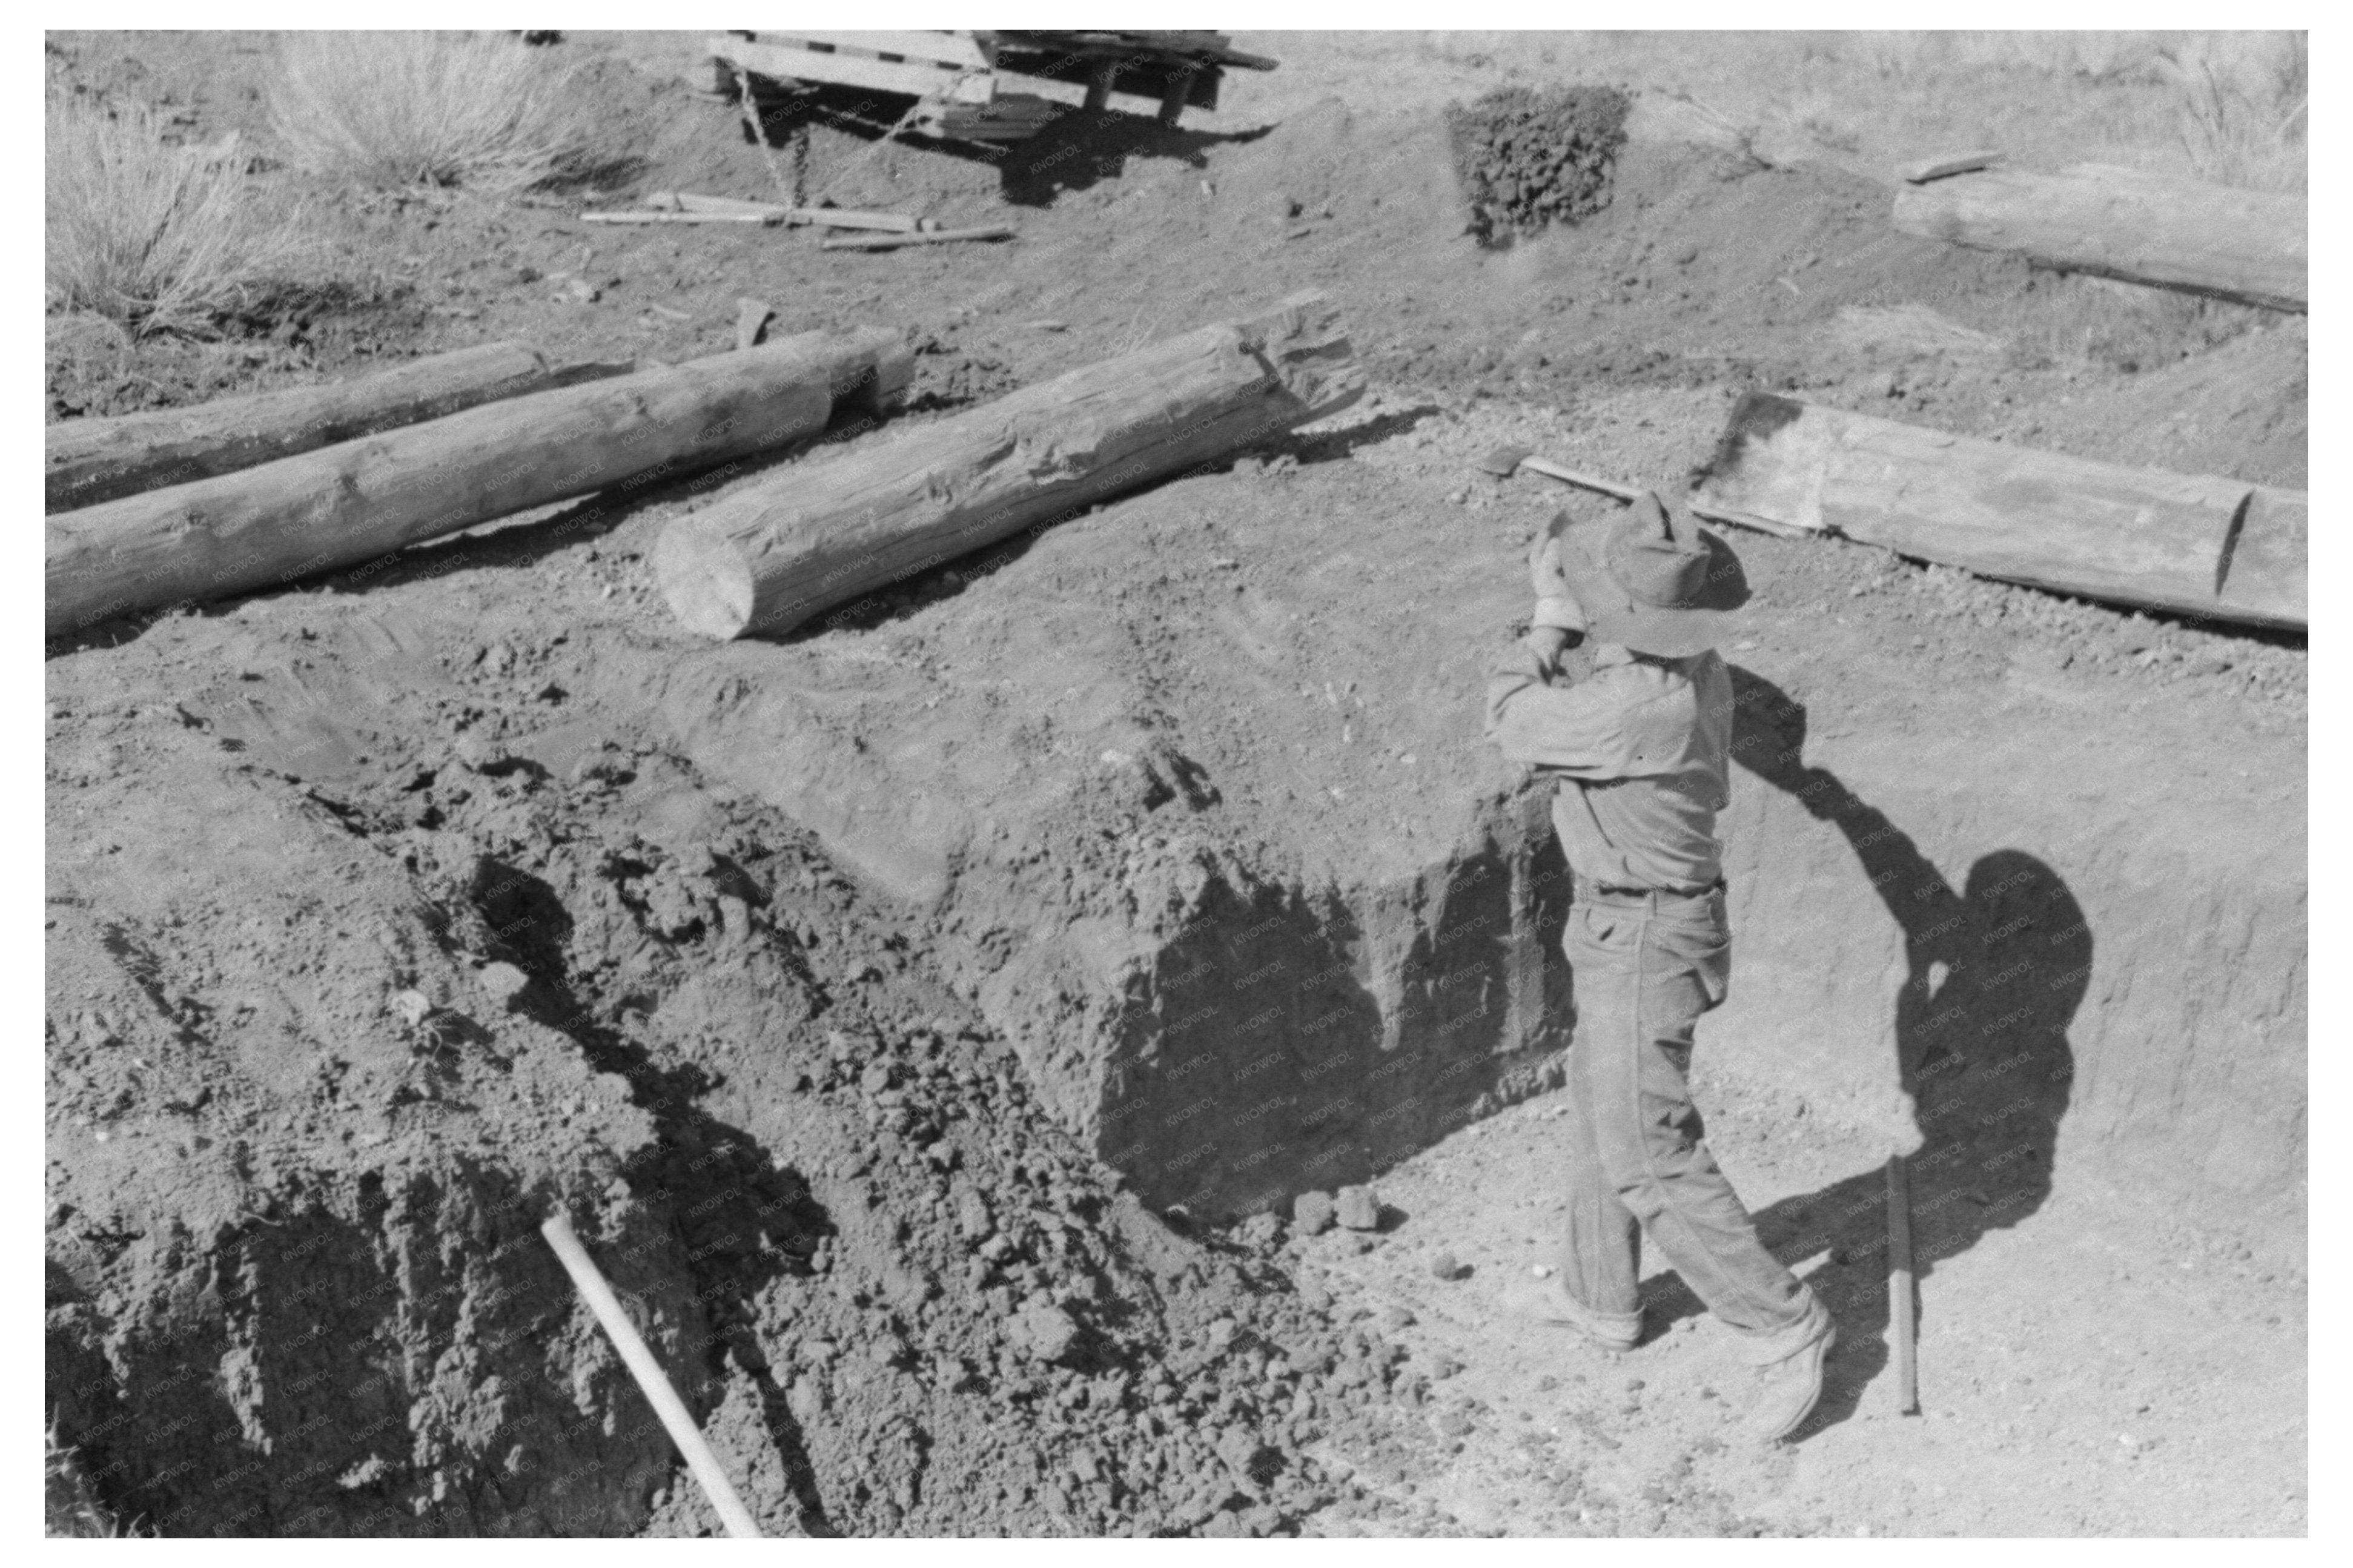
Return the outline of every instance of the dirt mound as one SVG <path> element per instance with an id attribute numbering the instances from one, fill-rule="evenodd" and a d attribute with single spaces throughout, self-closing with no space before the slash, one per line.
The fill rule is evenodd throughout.
<path id="1" fill-rule="evenodd" d="M 551 638 L 532 629 L 541 605 L 481 599 L 429 569 L 375 579 L 364 612 L 330 597 L 174 622 L 60 668 L 52 689 L 50 914 L 48 1401 L 105 1500 L 167 1533 L 625 1533 L 717 1528 L 673 1471 L 666 1440 L 534 1231 L 552 1205 L 566 1205 L 771 1529 L 853 1532 L 1277 1531 L 1338 1495 L 1302 1453 L 1388 1382 L 1330 1384 L 1313 1366 L 1321 1330 L 1264 1251 L 1178 1238 L 1064 1133 L 995 1036 L 930 979 L 904 929 L 863 904 L 798 828 L 675 758 L 632 720 L 628 691 L 659 671 L 609 619 Z M 131 804 L 157 768 L 181 781 L 167 802 Z M 594 570 L 569 576 L 584 609 L 604 604 Z"/>
<path id="2" fill-rule="evenodd" d="M 120 1512 L 168 1533 L 373 1533 L 406 1529 L 427 1506 L 445 1531 L 625 1531 L 628 1492 L 668 1470 L 663 1440 L 617 1416 L 632 1395 L 620 1365 L 566 1310 L 562 1277 L 533 1232 L 551 1205 L 570 1207 L 644 1310 L 649 1340 L 674 1353 L 695 1319 L 676 1244 L 622 1175 L 654 1145 L 654 1123 L 559 1034 L 502 1007 L 497 975 L 470 971 L 445 946 L 450 918 L 403 868 L 367 847 L 331 802 L 290 783 L 258 781 L 153 687 L 126 701 L 101 679 L 58 695 L 48 753 L 51 785 L 71 803 L 52 816 L 48 908 L 48 1395 L 91 1477 Z M 554 1479 L 577 1468 L 612 1486 L 565 1491 Z M 145 782 L 160 767 L 176 781 L 162 796 Z"/>
<path id="3" fill-rule="evenodd" d="M 1608 205 L 1610 170 L 1626 138 L 1625 124 L 1631 101 L 1614 88 L 1585 86 L 1536 90 L 1522 87 L 1501 88 L 1467 104 L 1451 106 L 1445 116 L 1458 173 L 1484 244 L 1586 218 Z"/>

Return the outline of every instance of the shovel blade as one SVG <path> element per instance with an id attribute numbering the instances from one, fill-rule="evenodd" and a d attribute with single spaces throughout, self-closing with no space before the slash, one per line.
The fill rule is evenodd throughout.
<path id="1" fill-rule="evenodd" d="M 1494 450 L 1481 459 L 1476 466 L 1482 471 L 1505 478 L 1512 477 L 1525 459 L 1532 454 L 1533 448 L 1525 447 L 1504 447 Z"/>

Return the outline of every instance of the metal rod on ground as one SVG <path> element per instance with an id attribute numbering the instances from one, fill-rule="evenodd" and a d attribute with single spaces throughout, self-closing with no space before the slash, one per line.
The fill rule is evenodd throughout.
<path id="1" fill-rule="evenodd" d="M 542 1231 L 625 1362 L 733 1538 L 760 1538 L 762 1533 L 691 1417 L 572 1228 L 567 1216 L 558 1213 L 543 1223 Z"/>
<path id="2" fill-rule="evenodd" d="M 1915 1286 L 1906 1166 L 1904 1155 L 1891 1153 L 1886 1163 L 1887 1212 L 1889 1258 L 1890 1323 L 1897 1370 L 1899 1414 L 1918 1414 L 1915 1344 Z"/>

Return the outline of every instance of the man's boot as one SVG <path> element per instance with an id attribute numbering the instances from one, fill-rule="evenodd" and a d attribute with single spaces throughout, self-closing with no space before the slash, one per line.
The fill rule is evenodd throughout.
<path id="1" fill-rule="evenodd" d="M 1799 1427 L 1813 1412 L 1821 1395 L 1827 1357 L 1836 1342 L 1835 1323 L 1818 1300 L 1809 1300 L 1809 1317 L 1793 1330 L 1754 1344 L 1749 1358 L 1761 1371 L 1760 1388 L 1746 1422 L 1753 1436 L 1768 1442 L 1784 1438 Z"/>
<path id="2" fill-rule="evenodd" d="M 1620 1352 L 1632 1349 L 1641 1337 L 1642 1319 L 1640 1310 L 1630 1315 L 1605 1314 L 1585 1307 L 1569 1294 L 1559 1274 L 1541 1279 L 1523 1276 L 1506 1285 L 1502 1294 L 1505 1309 L 1525 1321 L 1573 1328 L 1598 1347 Z"/>

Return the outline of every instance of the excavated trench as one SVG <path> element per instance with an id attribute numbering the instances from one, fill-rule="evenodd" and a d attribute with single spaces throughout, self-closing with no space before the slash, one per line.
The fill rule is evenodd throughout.
<path id="1" fill-rule="evenodd" d="M 118 707 L 67 684 L 57 703 L 84 724 L 52 745 L 51 1006 L 47 1398 L 79 1478 L 115 1518 L 144 1533 L 252 1535 L 637 1534 L 712 1530 L 660 1427 L 537 1231 L 564 1208 L 773 1534 L 1187 1531 L 1247 1506 L 1266 1522 L 1311 1507 L 1286 1411 L 1243 1364 L 1198 1353 L 1210 1320 L 1236 1347 L 1303 1342 L 1296 1301 L 1247 1256 L 1182 1242 L 1060 1133 L 988 1030 L 909 963 L 904 935 L 871 914 L 797 828 L 753 800 L 724 796 L 628 721 L 548 726 L 491 720 L 469 606 L 433 602 L 430 580 L 365 613 L 313 606 L 298 665 L 248 647 L 212 688 L 165 681 L 172 633 L 75 672 L 92 690 L 135 693 Z"/>
<path id="2" fill-rule="evenodd" d="M 697 763 L 807 822 L 836 857 L 926 919 L 935 963 L 1017 1047 L 1050 1106 L 1152 1203 L 1224 1221 L 1367 1175 L 1499 1105 L 1556 1083 L 1574 984 L 1557 942 L 1569 889 L 1538 793 L 1522 788 L 1477 738 L 1481 646 L 1513 613 L 1508 574 L 1470 550 L 1422 558 L 1392 624 L 1366 629 L 1347 608 L 1377 564 L 1350 537 L 1384 483 L 1345 464 L 1313 464 L 1268 498 L 1264 480 L 1187 479 L 980 565 L 881 633 L 717 649 L 683 666 L 663 697 L 664 722 Z M 1829 657 L 1806 620 L 1778 609 L 1757 617 L 1765 651 L 1736 661 L 1738 775 L 1726 821 L 1736 968 L 1731 1002 L 1702 1027 L 1703 1072 L 1717 1088 L 1901 1139 L 1905 1096 L 1927 1141 L 1926 1173 L 2009 1224 L 2037 1207 L 2063 1167 L 2099 1183 L 2144 1174 L 2210 1198 L 2293 1191 L 2303 1154 L 2304 911 L 2300 846 L 2247 814 L 2236 779 L 2183 777 L 2158 737 L 2087 736 L 2081 718 L 2010 683 L 1924 691 L 1881 658 Z M 1742 545 L 1789 571 L 1808 547 L 1748 537 Z M 1749 666 L 1803 679 L 1804 701 Z"/>
<path id="3" fill-rule="evenodd" d="M 66 671 L 52 743 L 47 1393 L 61 1433 L 109 1507 L 169 1533 L 620 1533 L 709 1528 L 652 1417 L 536 1232 L 565 1205 L 777 1531 L 1194 1531 L 1245 1500 L 1267 1530 L 1316 1496 L 1297 1458 L 1330 1412 L 1263 1383 L 1264 1359 L 1198 1356 L 1202 1334 L 1272 1350 L 1321 1333 L 1277 1275 L 1213 1236 L 1179 1240 L 1154 1211 L 1224 1222 L 1375 1173 L 1487 1111 L 1556 1082 L 1575 985 L 1556 942 L 1569 891 L 1544 807 L 1476 736 L 1483 650 L 1514 614 L 1517 531 L 1434 510 L 1367 465 L 1314 460 L 1280 473 L 1193 477 L 938 576 L 908 601 L 795 642 L 657 649 L 585 621 L 512 670 L 493 587 L 418 566 L 359 612 L 332 599 L 158 632 Z M 1725 826 L 1736 956 L 1731 1001 L 1701 1029 L 1702 1089 L 1800 1125 L 1877 1126 L 1899 1090 L 1916 1107 L 1918 1246 L 1932 1259 L 2029 1218 L 2056 1194 L 2128 1183 L 2301 1236 L 2305 925 L 2297 737 L 2247 728 L 2228 755 L 2192 756 L 2181 737 L 2227 711 L 2087 724 L 2094 701 L 2026 666 L 1929 686 L 1814 608 L 1847 588 L 1834 547 L 1744 539 L 1752 572 L 1775 588 L 1735 662 L 1738 767 Z M 1877 1202 L 1876 1164 L 1773 1212 L 1776 1242 L 1800 1247 Z M 1438 530 L 1412 553 L 1381 542 L 1385 509 Z M 209 686 L 177 677 L 178 637 L 211 638 Z M 548 721 L 551 688 L 586 717 Z"/>
<path id="4" fill-rule="evenodd" d="M 1223 1224 L 1377 1173 L 1482 1115 L 1558 1083 L 1576 988 L 1557 943 L 1571 890 L 1542 799 L 1477 740 L 1482 650 L 1514 615 L 1521 524 L 1454 506 L 1453 485 L 1330 458 L 1414 428 L 1431 410 L 1393 405 L 1353 437 L 1309 437 L 944 569 L 791 642 L 701 648 L 617 631 L 587 574 L 533 580 L 525 604 L 465 565 L 542 559 L 473 539 L 368 583 L 368 605 L 301 595 L 158 626 L 52 665 L 46 1400 L 90 1487 L 119 1517 L 166 1534 L 620 1534 L 711 1530 L 665 1436 L 537 1232 L 565 1208 L 774 1532 L 926 1533 L 1267 1531 L 1315 1505 L 1302 1454 L 1334 1418 L 1335 1384 L 1267 1385 L 1285 1347 L 1312 1369 L 1324 1329 L 1245 1248 L 1153 1212 Z M 2031 667 L 1915 661 L 1830 625 L 1829 545 L 1741 538 L 1743 553 L 1788 582 L 1735 651 L 1740 763 L 1725 823 L 1736 966 L 1730 1002 L 1701 1028 L 1702 1094 L 1847 1127 L 1917 1126 L 1914 1201 L 1924 1261 L 2026 1220 L 2058 1193 L 2135 1184 L 2302 1237 L 2306 935 L 2301 738 L 2119 712 Z M 1591 93 L 1493 100 L 1455 119 L 1452 152 L 1483 237 L 1641 211 L 1660 192 L 1610 201 L 1626 105 Z M 1231 168 L 1227 199 L 1291 220 L 1376 180 L 1416 235 L 1447 182 L 1435 126 L 1374 165 L 1336 103 L 1286 126 L 1287 162 Z M 1802 1250 L 1877 1203 L 1877 1165 L 1773 1210 L 1768 1242 Z M 1440 307 L 1504 300 L 1543 269 L 1530 247 L 1505 270 L 1409 282 Z M 1665 274 L 1638 234 L 1619 263 L 1566 262 L 1556 282 Z M 1462 355 L 1452 321 L 1418 318 L 1384 353 Z M 1780 245 L 1708 246 L 1767 291 Z M 1744 241 L 1803 205 L 1745 188 Z M 1408 1399 L 1409 1378 L 1358 1370 L 1377 1396 Z"/>

